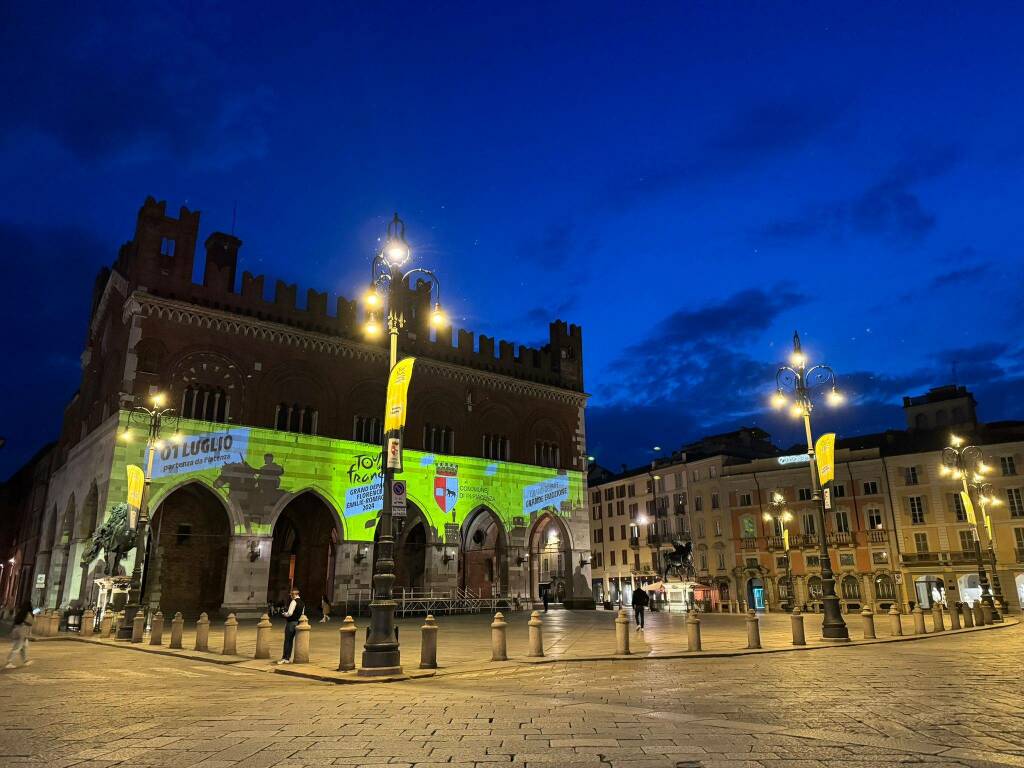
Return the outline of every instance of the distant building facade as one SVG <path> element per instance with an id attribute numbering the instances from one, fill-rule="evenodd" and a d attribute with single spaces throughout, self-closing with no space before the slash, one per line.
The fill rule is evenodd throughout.
<path id="1" fill-rule="evenodd" d="M 363 340 L 355 302 L 340 298 L 334 313 L 327 313 L 327 295 L 310 289 L 300 309 L 296 286 L 277 281 L 273 301 L 264 297 L 264 276 L 236 275 L 241 240 L 217 231 L 207 237 L 202 283 L 193 283 L 200 214 L 183 207 L 177 217 L 149 197 L 139 212 L 134 235 L 95 283 L 80 389 L 66 409 L 61 437 L 54 449 L 33 575 L 35 601 L 50 607 L 103 602 L 102 561 L 80 562 L 91 534 L 125 493 L 125 464 L 142 462 L 141 444 L 125 445 L 115 438 L 128 424 L 128 410 L 158 391 L 167 393 L 187 440 L 180 451 L 168 445 L 158 458 L 150 500 L 152 520 L 145 602 L 167 611 L 260 613 L 296 584 L 310 600 L 346 600 L 370 589 L 387 365 L 386 346 Z M 407 322 L 399 343 L 400 356 L 417 356 L 404 444 L 417 460 L 407 463 L 409 506 L 396 541 L 396 590 L 434 590 L 539 599 L 543 590 L 570 606 L 590 606 L 588 529 L 584 499 L 585 444 L 581 328 L 554 321 L 547 346 L 534 349 L 459 330 L 429 328 L 429 285 L 401 285 L 397 300 Z"/>

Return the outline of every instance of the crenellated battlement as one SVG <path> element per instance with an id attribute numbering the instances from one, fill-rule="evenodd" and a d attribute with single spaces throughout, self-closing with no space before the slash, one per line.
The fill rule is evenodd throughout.
<path id="1" fill-rule="evenodd" d="M 233 235 L 214 231 L 205 241 L 206 254 L 202 283 L 193 282 L 195 251 L 199 230 L 200 212 L 181 207 L 177 218 L 167 215 L 167 202 L 148 197 L 139 212 L 134 238 L 122 247 L 114 267 L 134 286 L 157 295 L 314 331 L 362 341 L 357 301 L 338 296 L 333 315 L 328 312 L 328 293 L 307 289 L 305 308 L 298 305 L 298 285 L 276 280 L 272 301 L 265 296 L 266 276 L 243 272 L 237 285 L 237 260 L 242 241 Z M 429 328 L 431 284 L 417 278 L 415 285 L 399 287 L 398 301 L 408 322 L 399 346 L 405 352 L 524 379 L 582 391 L 582 335 L 580 327 L 558 320 L 549 325 L 549 343 L 539 349 L 482 335 L 474 339 L 474 332 L 449 327 L 436 330 Z"/>

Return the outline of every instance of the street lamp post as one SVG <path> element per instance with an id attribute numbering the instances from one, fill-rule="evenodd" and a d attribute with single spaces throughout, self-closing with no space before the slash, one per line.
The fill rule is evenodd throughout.
<path id="1" fill-rule="evenodd" d="M 843 619 L 835 589 L 835 583 L 825 527 L 826 512 L 818 474 L 810 416 L 813 406 L 811 393 L 819 388 L 830 387 L 827 399 L 830 405 L 839 405 L 844 400 L 837 387 L 835 373 L 828 365 L 819 364 L 808 368 L 806 356 L 802 350 L 799 335 L 795 331 L 793 339 L 793 351 L 789 365 L 779 367 L 776 377 L 776 392 L 772 399 L 773 406 L 780 409 L 788 404 L 787 392 L 792 395 L 793 401 L 790 405 L 790 415 L 803 420 L 812 484 L 812 499 L 818 509 L 821 522 L 819 541 L 821 562 L 822 596 L 824 612 L 822 631 L 823 638 L 835 641 L 849 641 L 849 631 Z"/>
<path id="2" fill-rule="evenodd" d="M 387 239 L 372 261 L 370 286 L 364 298 L 367 314 L 363 332 L 370 338 L 377 338 L 385 328 L 389 338 L 389 372 L 398 364 L 398 337 L 407 320 L 395 300 L 396 289 L 414 274 L 425 275 L 430 281 L 435 298 L 430 317 L 430 326 L 439 327 L 447 323 L 439 301 L 439 280 L 432 271 L 419 267 L 402 272 L 412 253 L 405 237 L 405 225 L 396 212 L 387 229 Z M 374 564 L 370 625 L 362 656 L 361 674 L 377 675 L 401 672 L 400 648 L 394 623 L 395 604 L 392 591 L 395 578 L 392 484 L 395 470 L 389 467 L 386 455 L 386 435 L 382 435 L 383 506 L 380 517 Z"/>
<path id="3" fill-rule="evenodd" d="M 152 407 L 136 406 L 130 412 L 128 421 L 119 438 L 128 443 L 132 440 L 131 428 L 133 420 L 145 422 L 147 431 L 146 442 L 146 459 L 144 473 L 144 484 L 138 516 L 135 527 L 135 560 L 129 588 L 128 599 L 125 609 L 125 620 L 118 626 L 117 640 L 131 640 L 134 617 L 141 608 L 143 570 L 148 550 L 148 536 L 150 487 L 155 453 L 163 445 L 160 436 L 165 424 L 165 420 L 173 420 L 175 429 L 171 439 L 176 442 L 182 440 L 177 432 L 177 418 L 172 416 L 173 409 L 164 407 L 167 400 L 162 393 L 155 393 L 148 399 Z"/>
<path id="4" fill-rule="evenodd" d="M 788 609 L 791 613 L 795 600 L 795 592 L 792 577 L 790 553 L 786 531 L 786 524 L 793 519 L 792 513 L 787 509 L 784 495 L 777 489 L 772 492 L 770 501 L 768 502 L 769 510 L 764 513 L 763 521 L 773 523 L 773 531 L 779 531 L 779 535 L 783 538 L 786 564 L 786 576 L 788 588 Z"/>
<path id="5" fill-rule="evenodd" d="M 984 477 L 990 469 L 985 463 L 982 449 L 973 445 L 964 445 L 963 439 L 954 435 L 950 437 L 953 444 L 943 449 L 940 473 L 961 481 L 962 490 L 967 496 L 973 510 L 976 500 L 981 510 L 983 518 L 987 516 L 987 507 L 996 505 L 998 501 L 994 496 L 992 486 L 984 481 Z M 1002 620 L 992 595 L 982 553 L 980 528 L 977 516 L 973 515 L 972 527 L 975 555 L 978 571 L 982 602 L 992 608 L 993 620 L 998 621 Z M 991 552 L 993 573 L 995 575 L 995 562 L 994 549 L 990 536 L 989 547 Z"/>

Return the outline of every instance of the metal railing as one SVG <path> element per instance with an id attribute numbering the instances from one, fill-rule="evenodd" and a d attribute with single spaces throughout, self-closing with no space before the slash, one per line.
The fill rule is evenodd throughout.
<path id="1" fill-rule="evenodd" d="M 409 615 L 475 613 L 487 611 L 493 613 L 497 610 L 522 610 L 531 606 L 531 600 L 525 596 L 494 595 L 485 597 L 480 590 L 476 591 L 455 588 L 455 590 L 433 590 L 400 589 L 394 591 L 393 599 L 396 604 L 395 614 L 404 617 Z M 344 597 L 336 601 L 336 606 L 344 606 L 344 615 L 366 615 L 369 611 L 369 604 L 372 599 L 372 592 L 368 590 L 349 590 Z"/>

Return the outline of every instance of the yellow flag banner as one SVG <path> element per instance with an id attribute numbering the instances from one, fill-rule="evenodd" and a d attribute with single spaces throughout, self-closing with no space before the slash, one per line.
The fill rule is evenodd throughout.
<path id="1" fill-rule="evenodd" d="M 127 479 L 127 503 L 129 507 L 129 523 L 131 528 L 135 528 L 142 501 L 142 495 L 145 483 L 145 476 L 143 470 L 138 465 L 127 465 L 126 469 Z"/>
<path id="2" fill-rule="evenodd" d="M 835 466 L 834 461 L 836 433 L 827 433 L 820 436 L 815 444 L 815 452 L 820 483 L 824 486 L 833 481 L 835 476 Z"/>
<path id="3" fill-rule="evenodd" d="M 384 431 L 388 432 L 403 428 L 406 422 L 408 393 L 415 358 L 409 357 L 397 363 L 390 373 L 387 390 L 386 409 Z"/>
<path id="4" fill-rule="evenodd" d="M 789 537 L 789 530 L 784 528 L 782 532 L 782 535 L 784 547 L 784 551 L 788 552 L 790 548 Z"/>
<path id="5" fill-rule="evenodd" d="M 987 535 L 991 544 L 992 538 L 992 529 L 991 518 L 989 514 L 983 509 L 984 524 L 986 529 Z"/>
<path id="6" fill-rule="evenodd" d="M 967 491 L 961 491 L 960 494 L 961 498 L 966 514 L 968 522 L 973 525 L 977 525 L 977 518 L 971 499 Z"/>

